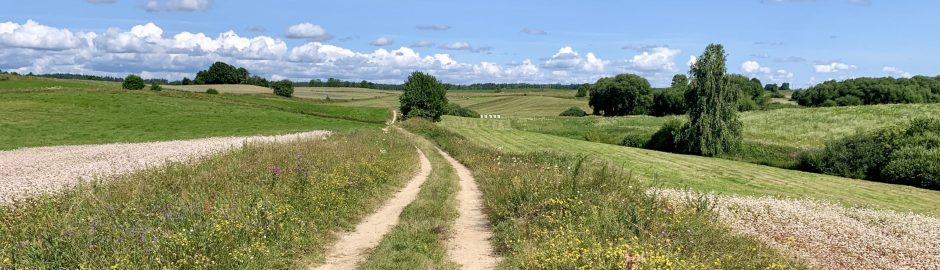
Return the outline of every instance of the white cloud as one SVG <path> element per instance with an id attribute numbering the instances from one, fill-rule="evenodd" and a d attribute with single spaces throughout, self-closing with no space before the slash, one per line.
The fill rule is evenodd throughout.
<path id="1" fill-rule="evenodd" d="M 690 56 L 689 59 L 686 64 L 688 68 L 694 65 L 698 61 L 697 57 L 693 55 L 694 56 Z"/>
<path id="2" fill-rule="evenodd" d="M 827 64 L 820 64 L 814 65 L 814 68 L 817 73 L 831 73 L 843 71 L 857 68 L 856 66 L 838 62 L 834 62 Z"/>
<path id="3" fill-rule="evenodd" d="M 672 72 L 676 71 L 674 58 L 681 52 L 679 49 L 673 49 L 665 47 L 657 47 L 659 48 L 654 48 L 650 51 L 646 51 L 638 55 L 636 55 L 628 61 L 631 64 L 633 69 L 645 72 Z"/>
<path id="4" fill-rule="evenodd" d="M 328 40 L 332 38 L 326 31 L 322 26 L 314 24 L 308 23 L 303 23 L 291 26 L 290 26 L 285 34 L 286 38 L 301 39 L 308 39 L 316 41 L 324 41 Z"/>
<path id="5" fill-rule="evenodd" d="M 589 72 L 603 72 L 609 61 L 603 60 L 595 56 L 595 54 L 591 52 L 587 53 L 583 59 L 578 52 L 574 51 L 572 47 L 567 46 L 561 48 L 551 57 L 546 60 L 543 65 L 547 68 L 561 70 L 579 70 Z"/>
<path id="6" fill-rule="evenodd" d="M 492 47 L 472 47 L 469 43 L 465 42 L 453 42 L 440 45 L 438 48 L 448 50 L 464 50 L 476 53 L 492 51 Z"/>
<path id="7" fill-rule="evenodd" d="M 912 74 L 908 72 L 902 70 L 896 67 L 886 66 L 884 67 L 883 67 L 882 71 L 888 75 L 894 77 L 899 77 L 908 78 L 912 76 Z"/>
<path id="8" fill-rule="evenodd" d="M 767 74 L 771 73 L 771 69 L 769 67 L 765 67 L 761 66 L 758 62 L 752 60 L 750 61 L 746 61 L 742 64 L 741 68 L 744 72 L 753 74 L 756 73 L 762 73 Z"/>
<path id="9" fill-rule="evenodd" d="M 380 37 L 370 43 L 371 45 L 376 46 L 385 46 L 394 43 L 394 39 L 390 37 L 388 37 L 382 36 L 384 37 Z"/>
<path id="10" fill-rule="evenodd" d="M 75 48 L 82 45 L 85 34 L 81 33 L 76 34 L 66 29 L 59 29 L 43 25 L 29 19 L 25 24 L 19 24 L 11 22 L 0 23 L 0 44 L 12 47 L 23 48 L 51 50 L 62 50 Z"/>
<path id="11" fill-rule="evenodd" d="M 793 73 L 786 70 L 780 69 L 775 72 L 768 74 L 767 73 L 767 77 L 772 81 L 779 82 L 788 82 L 794 78 L 794 74 Z"/>

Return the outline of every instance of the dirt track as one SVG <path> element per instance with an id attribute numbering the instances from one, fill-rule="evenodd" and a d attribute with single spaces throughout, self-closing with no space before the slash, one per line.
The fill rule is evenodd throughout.
<path id="1" fill-rule="evenodd" d="M 116 175 L 146 168 L 164 165 L 168 162 L 184 161 L 190 159 L 203 157 L 229 149 L 240 147 L 247 142 L 271 142 L 326 137 L 330 132 L 324 131 L 309 132 L 275 136 L 226 137 L 142 143 L 127 143 L 92 145 L 60 146 L 29 148 L 7 151 L 0 151 L 0 202 L 7 202 L 14 198 L 38 193 L 51 192 L 70 187 L 83 179 L 88 180 Z"/>
<path id="2" fill-rule="evenodd" d="M 499 261 L 495 254 L 490 240 L 493 236 L 486 217 L 482 210 L 483 208 L 482 195 L 471 172 L 464 166 L 443 151 L 438 150 L 441 155 L 449 162 L 458 175 L 460 183 L 460 190 L 457 195 L 458 207 L 458 216 L 453 229 L 454 233 L 453 238 L 448 241 L 447 252 L 453 261 L 461 265 L 462 269 L 495 269 Z"/>

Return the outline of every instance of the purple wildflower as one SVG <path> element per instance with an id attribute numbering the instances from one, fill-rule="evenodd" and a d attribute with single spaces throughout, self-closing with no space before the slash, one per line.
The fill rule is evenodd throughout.
<path id="1" fill-rule="evenodd" d="M 271 170 L 272 175 L 277 176 L 279 176 L 281 173 L 281 168 L 274 166 Z"/>

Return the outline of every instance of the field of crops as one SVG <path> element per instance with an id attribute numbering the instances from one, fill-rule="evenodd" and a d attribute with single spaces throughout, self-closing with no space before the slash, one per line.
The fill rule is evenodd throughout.
<path id="1" fill-rule="evenodd" d="M 764 195 L 791 198 L 805 198 L 829 201 L 843 205 L 907 211 L 940 216 L 940 192 L 904 186 L 886 184 L 782 169 L 729 160 L 676 154 L 590 142 L 515 129 L 509 121 L 493 119 L 476 119 L 452 117 L 446 117 L 440 124 L 448 129 L 464 135 L 477 143 L 516 152 L 556 152 L 587 155 L 592 158 L 601 159 L 621 165 L 635 176 L 656 186 L 679 189 L 689 188 L 696 191 L 741 195 Z"/>

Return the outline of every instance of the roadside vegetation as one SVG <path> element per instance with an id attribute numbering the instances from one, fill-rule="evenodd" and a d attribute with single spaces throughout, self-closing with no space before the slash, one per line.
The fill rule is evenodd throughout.
<path id="1" fill-rule="evenodd" d="M 703 197 L 680 205 L 670 205 L 653 194 L 629 172 L 605 162 L 573 155 L 542 152 L 512 153 L 481 145 L 458 134 L 422 120 L 410 120 L 402 124 L 407 129 L 428 137 L 473 170 L 484 196 L 484 201 L 495 235 L 495 246 L 507 259 L 502 263 L 509 268 L 538 269 L 570 269 L 589 265 L 595 268 L 637 269 L 676 268 L 782 269 L 805 268 L 802 262 L 792 260 L 755 240 L 737 235 L 719 224 L 711 209 L 712 202 Z"/>
<path id="2" fill-rule="evenodd" d="M 331 231 L 351 228 L 378 203 L 412 177 L 417 160 L 414 149 L 406 139 L 396 135 L 384 135 L 377 130 L 337 134 L 327 140 L 316 139 L 285 144 L 254 144 L 203 160 L 195 160 L 129 174 L 100 182 L 89 182 L 57 194 L 47 194 L 0 206 L 0 268 L 9 269 L 98 269 L 155 268 L 280 269 L 322 259 L 324 245 L 331 240 Z"/>

